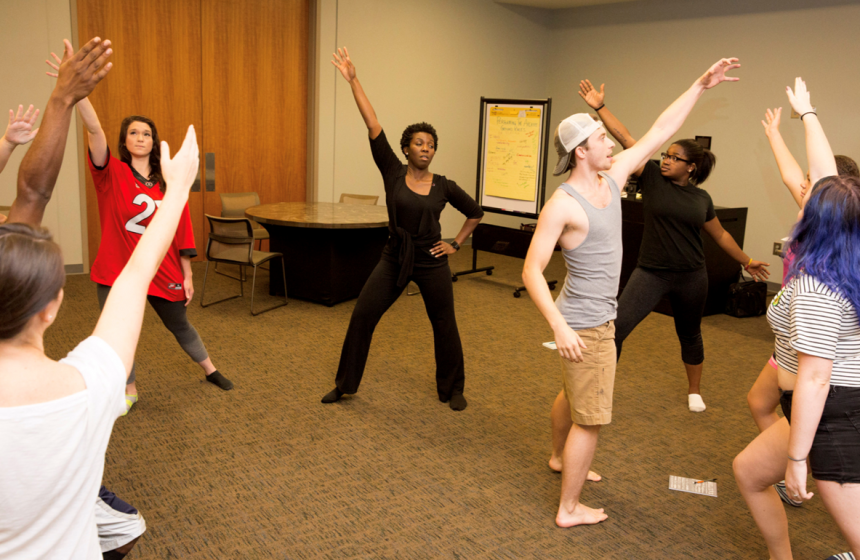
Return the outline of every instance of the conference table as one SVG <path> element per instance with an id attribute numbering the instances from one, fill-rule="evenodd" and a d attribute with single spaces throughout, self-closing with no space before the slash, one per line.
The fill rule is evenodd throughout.
<path id="1" fill-rule="evenodd" d="M 260 224 L 270 233 L 270 251 L 283 253 L 285 261 L 288 297 L 303 299 L 331 306 L 358 296 L 364 284 L 379 260 L 388 238 L 388 214 L 385 206 L 318 202 L 283 202 L 249 207 L 244 214 Z M 283 296 L 282 272 L 279 266 L 270 266 L 270 294 Z"/>

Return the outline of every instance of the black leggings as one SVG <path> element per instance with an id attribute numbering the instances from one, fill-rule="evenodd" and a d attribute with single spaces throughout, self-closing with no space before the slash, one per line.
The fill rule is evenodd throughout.
<path id="1" fill-rule="evenodd" d="M 636 267 L 618 301 L 618 311 L 616 321 L 616 348 L 618 359 L 620 357 L 624 340 L 635 328 L 654 308 L 663 297 L 668 295 L 673 313 L 676 332 L 680 342 L 682 359 L 685 364 L 696 365 L 704 362 L 704 352 L 701 331 L 701 322 L 708 291 L 708 281 L 706 268 L 685 272 L 673 272 Z"/>
<path id="2" fill-rule="evenodd" d="M 464 362 L 462 348 L 455 316 L 452 281 L 450 267 L 446 264 L 438 267 L 428 268 L 415 267 L 410 279 L 418 285 L 433 329 L 436 364 L 436 379 L 439 398 L 445 403 L 454 394 L 462 394 L 464 389 Z M 350 394 L 356 393 L 363 375 L 374 330 L 380 319 L 405 289 L 397 286 L 399 264 L 387 260 L 384 255 L 363 287 L 351 317 L 343 347 L 336 379 L 337 388 L 343 393 Z"/>
<path id="3" fill-rule="evenodd" d="M 208 353 L 199 335 L 196 330 L 187 319 L 185 301 L 174 302 L 152 295 L 148 295 L 147 300 L 156 312 L 163 323 L 174 336 L 184 351 L 197 363 L 204 361 L 208 358 Z M 100 309 L 103 309 L 111 288 L 97 283 L 97 292 Z M 133 367 L 126 383 L 131 385 L 135 380 L 136 364 Z"/>

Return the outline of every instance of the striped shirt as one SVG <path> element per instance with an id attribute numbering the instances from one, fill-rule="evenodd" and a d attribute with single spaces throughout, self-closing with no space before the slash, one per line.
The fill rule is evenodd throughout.
<path id="1" fill-rule="evenodd" d="M 775 335 L 776 359 L 779 367 L 797 375 L 798 363 L 797 351 L 802 353 L 833 361 L 830 384 L 836 386 L 860 387 L 860 323 L 857 312 L 849 300 L 840 293 L 832 290 L 815 278 L 801 273 L 793 279 L 774 297 L 767 312 L 767 317 Z"/>

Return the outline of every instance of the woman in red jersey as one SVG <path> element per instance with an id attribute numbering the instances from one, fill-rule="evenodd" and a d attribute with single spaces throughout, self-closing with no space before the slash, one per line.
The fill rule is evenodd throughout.
<path id="1" fill-rule="evenodd" d="M 164 181 L 161 173 L 159 140 L 155 123 L 146 117 L 130 116 L 123 120 L 120 130 L 117 159 L 110 153 L 106 136 L 91 102 L 86 97 L 76 105 L 87 131 L 89 149 L 87 158 L 97 194 L 102 237 L 97 256 L 91 270 L 91 279 L 96 282 L 100 307 L 103 307 L 111 288 L 160 205 L 163 197 Z M 199 335 L 187 319 L 186 308 L 193 295 L 191 259 L 197 255 L 189 212 L 186 205 L 173 241 L 148 290 L 148 300 L 164 324 L 173 334 L 185 352 L 204 369 L 206 380 L 225 390 L 231 390 L 234 385 L 215 368 Z M 133 366 L 126 389 L 126 413 L 138 399 Z M 60 59 L 52 53 L 58 64 Z"/>

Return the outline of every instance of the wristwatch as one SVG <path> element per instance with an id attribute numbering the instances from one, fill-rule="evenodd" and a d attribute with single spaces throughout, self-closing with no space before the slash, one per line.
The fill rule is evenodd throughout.
<path id="1" fill-rule="evenodd" d="M 460 247 L 459 243 L 455 240 L 450 243 L 450 245 L 456 250 L 454 251 L 459 251 Z"/>

